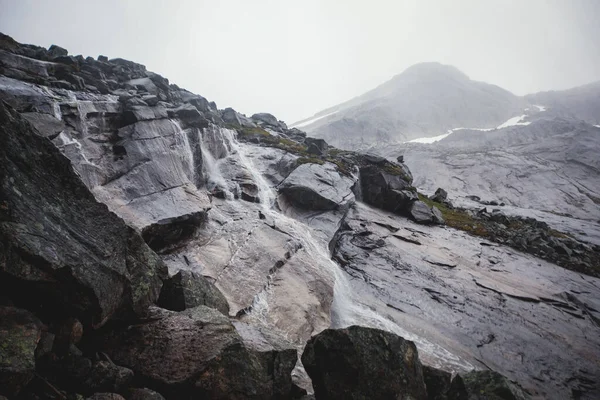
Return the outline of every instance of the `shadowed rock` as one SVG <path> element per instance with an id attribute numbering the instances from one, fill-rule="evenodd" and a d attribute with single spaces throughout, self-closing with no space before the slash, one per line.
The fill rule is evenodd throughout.
<path id="1" fill-rule="evenodd" d="M 408 399 L 423 400 L 427 398 L 421 365 L 416 347 L 413 343 L 391 333 L 375 329 L 354 326 L 338 330 L 328 329 L 311 338 L 307 344 L 302 357 L 302 362 L 313 383 L 316 398 L 331 399 Z"/>
<path id="2" fill-rule="evenodd" d="M 216 309 L 225 315 L 229 315 L 229 306 L 227 301 L 221 292 L 216 288 L 214 284 L 204 277 L 195 273 L 181 270 L 176 274 L 165 282 L 158 300 L 158 305 L 166 309 L 174 311 L 181 311 L 201 305 Z"/>

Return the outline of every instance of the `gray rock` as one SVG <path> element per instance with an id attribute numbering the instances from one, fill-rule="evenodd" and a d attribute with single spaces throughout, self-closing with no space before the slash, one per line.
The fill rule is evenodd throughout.
<path id="1" fill-rule="evenodd" d="M 399 164 L 388 163 L 381 165 L 368 165 L 360 168 L 360 181 L 363 200 L 367 203 L 379 208 L 398 213 L 405 213 L 413 200 L 415 195 L 410 193 L 410 177 L 405 172 Z"/>
<path id="2" fill-rule="evenodd" d="M 225 315 L 229 315 L 229 306 L 227 301 L 221 292 L 206 278 L 198 274 L 187 271 L 180 271 L 169 279 L 165 281 L 157 304 L 166 309 L 174 311 L 181 311 L 201 305 L 216 309 Z"/>
<path id="3" fill-rule="evenodd" d="M 0 271 L 3 283 L 11 279 L 10 287 L 2 288 L 36 309 L 40 301 L 58 313 L 77 317 L 85 324 L 99 327 L 115 314 L 144 313 L 147 307 L 157 299 L 166 269 L 163 263 L 148 247 L 134 230 L 126 226 L 122 220 L 107 210 L 106 206 L 97 202 L 72 169 L 70 163 L 47 139 L 37 136 L 28 125 L 15 112 L 0 103 L 0 141 L 4 144 L 0 150 L 0 168 L 4 173 L 0 182 L 0 190 L 3 201 L 0 221 Z M 32 291 L 38 293 L 35 300 L 26 294 Z"/>
<path id="4" fill-rule="evenodd" d="M 284 195 L 292 202 L 300 207 L 312 210 L 332 210 L 347 206 L 354 201 L 354 195 L 352 192 L 353 180 L 340 174 L 336 169 L 335 165 L 330 163 L 325 163 L 322 165 L 311 163 L 299 165 L 279 186 L 279 193 Z"/>
<path id="5" fill-rule="evenodd" d="M 16 396 L 27 383 L 33 378 L 35 370 L 35 351 L 42 332 L 42 324 L 37 317 L 25 310 L 12 307 L 0 306 L 0 394 L 8 396 Z"/>
<path id="6" fill-rule="evenodd" d="M 435 224 L 439 224 L 441 225 L 445 224 L 445 221 L 442 213 L 437 207 L 433 206 L 431 209 L 433 216 L 433 221 Z"/>
<path id="7" fill-rule="evenodd" d="M 142 99 L 147 105 L 151 106 L 155 106 L 158 104 L 159 100 L 159 98 L 155 95 L 146 95 L 142 97 Z"/>
<path id="8" fill-rule="evenodd" d="M 431 200 L 441 203 L 444 203 L 447 199 L 448 194 L 447 193 L 444 189 L 440 188 L 438 188 L 435 192 L 435 193 L 431 198 Z"/>
<path id="9" fill-rule="evenodd" d="M 56 57 L 63 56 L 67 56 L 69 51 L 59 46 L 53 44 L 49 47 L 48 52 L 49 57 L 53 58 Z"/>
<path id="10" fill-rule="evenodd" d="M 328 329 L 310 339 L 305 348 L 302 358 L 302 362 L 313 383 L 316 398 L 337 399 L 407 399 L 423 400 L 427 398 L 422 369 L 416 346 L 413 343 L 391 333 L 375 329 L 355 326 L 337 330 Z"/>
<path id="11" fill-rule="evenodd" d="M 267 113 L 256 113 L 258 114 L 253 114 L 251 117 L 252 120 L 262 125 L 270 126 L 275 128 L 279 128 L 280 126 L 279 122 L 276 117 L 271 114 Z"/>
<path id="12" fill-rule="evenodd" d="M 432 210 L 428 205 L 421 201 L 416 201 L 412 203 L 410 210 L 410 216 L 415 222 L 419 223 L 428 224 L 433 222 L 434 218 L 434 214 Z"/>
<path id="13" fill-rule="evenodd" d="M 329 147 L 326 141 L 322 139 L 318 139 L 309 137 L 304 138 L 304 144 L 308 146 L 307 151 L 309 154 L 322 155 L 320 156 L 327 154 L 328 147 Z"/>

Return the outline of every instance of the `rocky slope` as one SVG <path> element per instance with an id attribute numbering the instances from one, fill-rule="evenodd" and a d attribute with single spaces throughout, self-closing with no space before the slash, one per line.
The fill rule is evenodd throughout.
<path id="1" fill-rule="evenodd" d="M 63 49 L 20 45 L 4 35 L 0 41 L 0 99 L 8 104 L 2 107 L 2 146 L 0 284 L 3 293 L 1 330 L 19 341 L 18 348 L 3 339 L 0 349 L 15 348 L 0 361 L 0 394 L 30 398 L 63 398 L 78 393 L 95 398 L 143 398 L 297 398 L 315 382 L 316 398 L 327 398 L 331 389 L 322 374 L 354 372 L 364 380 L 377 357 L 403 350 L 408 382 L 398 382 L 396 373 L 361 391 L 345 381 L 338 392 L 375 397 L 379 391 L 424 398 L 426 391 L 464 398 L 507 380 L 466 371 L 491 368 L 522 384 L 528 394 L 543 398 L 593 398 L 599 394 L 597 360 L 600 356 L 598 300 L 600 280 L 567 270 L 526 254 L 438 224 L 442 222 L 439 211 L 418 198 L 410 171 L 403 163 L 339 150 L 286 125 L 269 114 L 243 115 L 181 89 L 141 65 L 119 59 L 72 57 Z M 340 350 L 312 337 L 330 327 L 357 346 L 336 372 L 327 364 Z M 421 368 L 421 364 L 460 374 L 450 390 L 450 379 L 442 371 Z M 311 339 L 303 360 L 307 372 L 296 356 Z M 383 329 L 372 332 L 352 325 Z"/>
<path id="2" fill-rule="evenodd" d="M 525 96 L 526 100 L 533 104 L 540 104 L 545 106 L 558 116 L 563 117 L 576 119 L 585 121 L 593 125 L 600 125 L 600 82 L 596 82 L 567 90 L 542 92 L 532 94 Z"/>
<path id="3" fill-rule="evenodd" d="M 341 148 L 354 150 L 364 148 L 374 143 L 397 143 L 421 137 L 434 136 L 444 133 L 451 128 L 466 127 L 494 128 L 522 111 L 526 104 L 524 100 L 497 86 L 471 80 L 456 68 L 438 63 L 423 63 L 414 65 L 380 86 L 354 99 L 318 113 L 313 117 L 295 124 L 315 136 L 324 138 L 331 144 Z"/>

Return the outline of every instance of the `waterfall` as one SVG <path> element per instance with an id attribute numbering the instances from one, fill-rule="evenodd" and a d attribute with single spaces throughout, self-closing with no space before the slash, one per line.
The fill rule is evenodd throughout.
<path id="1" fill-rule="evenodd" d="M 244 168 L 248 171 L 258 188 L 262 212 L 276 225 L 300 242 L 302 249 L 313 258 L 316 264 L 325 269 L 334 279 L 334 293 L 331 311 L 331 328 L 342 328 L 352 325 L 360 325 L 389 331 L 417 343 L 420 352 L 430 355 L 435 359 L 443 360 L 448 364 L 466 370 L 473 369 L 472 365 L 451 353 L 442 347 L 404 329 L 393 321 L 377 313 L 374 306 L 353 289 L 347 274 L 331 259 L 327 243 L 316 238 L 311 227 L 287 216 L 274 209 L 276 194 L 262 174 L 247 155 L 246 147 L 250 145 L 239 143 L 236 138 L 236 132 L 228 129 L 221 129 L 222 136 L 228 143 L 232 155 L 236 155 Z M 270 288 L 268 287 L 256 296 L 249 314 L 265 323 L 269 310 L 268 297 Z M 214 158 L 206 158 L 205 161 L 210 160 L 208 169 L 218 174 L 218 164 L 210 164 Z"/>

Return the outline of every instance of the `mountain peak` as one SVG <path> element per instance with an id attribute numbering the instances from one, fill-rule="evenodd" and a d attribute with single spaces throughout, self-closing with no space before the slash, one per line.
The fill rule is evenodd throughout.
<path id="1" fill-rule="evenodd" d="M 393 80 L 406 78 L 417 79 L 442 78 L 446 78 L 458 80 L 469 80 L 469 77 L 457 68 L 453 66 L 444 64 L 437 62 L 423 62 L 412 65 L 399 74 L 394 77 Z"/>

